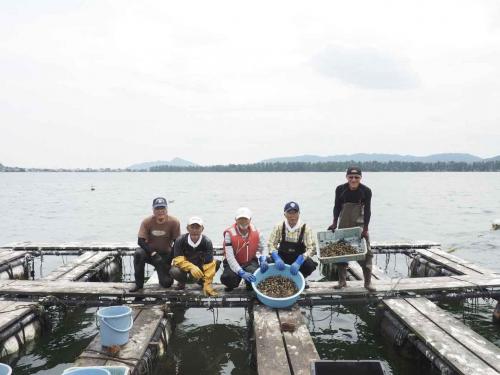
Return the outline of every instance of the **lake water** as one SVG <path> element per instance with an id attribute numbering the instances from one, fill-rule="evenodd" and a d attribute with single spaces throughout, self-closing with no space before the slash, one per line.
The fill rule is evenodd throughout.
<path id="1" fill-rule="evenodd" d="M 324 230 L 331 222 L 335 186 L 346 181 L 342 173 L 18 173 L 0 173 L 0 245 L 15 242 L 136 242 L 140 220 L 151 213 L 151 200 L 157 196 L 164 196 L 171 201 L 169 212 L 180 219 L 183 229 L 189 216 L 198 215 L 205 220 L 205 232 L 218 246 L 221 242 L 223 229 L 232 223 L 235 210 L 241 206 L 249 206 L 254 212 L 254 223 L 266 237 L 274 225 L 283 218 L 282 209 L 285 202 L 291 200 L 299 201 L 303 219 L 316 230 Z M 373 190 L 371 234 L 372 241 L 427 240 L 441 242 L 443 250 L 500 272 L 500 231 L 491 231 L 491 222 L 500 217 L 500 173 L 366 173 L 362 181 Z M 247 316 L 244 309 L 190 309 L 175 313 L 176 329 L 168 353 L 159 364 L 157 374 L 255 374 L 248 338 Z M 311 333 L 321 357 L 325 359 L 375 358 L 385 360 L 394 374 L 420 374 L 413 361 L 403 359 L 378 335 L 374 317 L 375 308 L 359 306 L 318 307 L 304 310 Z M 59 374 L 70 365 L 97 332 L 94 322 L 94 309 L 51 309 L 50 314 L 53 325 L 51 331 L 9 360 L 15 368 L 15 374 Z M 500 334 L 498 327 L 491 324 L 491 300 L 472 306 L 464 303 L 441 305 L 500 347 Z M 59 264 L 61 257 L 46 257 L 42 269 L 37 269 L 37 277 Z M 393 257 L 386 271 L 403 273 L 406 265 L 402 259 L 397 266 Z M 387 258 L 379 254 L 376 262 L 384 268 Z M 318 280 L 322 276 L 316 271 L 310 278 Z"/>

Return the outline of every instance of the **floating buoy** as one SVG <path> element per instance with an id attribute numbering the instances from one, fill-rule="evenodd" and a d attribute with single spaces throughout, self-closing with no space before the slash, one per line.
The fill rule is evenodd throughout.
<path id="1" fill-rule="evenodd" d="M 493 221 L 492 226 L 493 230 L 497 230 L 500 229 L 500 219 L 497 219 Z"/>

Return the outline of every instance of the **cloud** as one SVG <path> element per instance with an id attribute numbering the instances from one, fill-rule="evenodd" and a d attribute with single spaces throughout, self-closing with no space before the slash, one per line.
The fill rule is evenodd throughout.
<path id="1" fill-rule="evenodd" d="M 404 62 L 400 60 L 388 53 L 374 48 L 359 48 L 336 46 L 330 45 L 313 57 L 312 64 L 319 73 L 331 78 L 335 78 L 342 82 L 363 88 L 372 89 L 412 89 L 418 87 L 419 81 L 417 74 Z"/>

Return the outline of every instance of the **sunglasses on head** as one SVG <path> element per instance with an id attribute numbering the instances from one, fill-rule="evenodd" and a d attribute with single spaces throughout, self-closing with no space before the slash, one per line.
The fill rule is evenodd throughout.
<path id="1" fill-rule="evenodd" d="M 362 178 L 358 175 L 348 175 L 348 177 L 347 175 L 348 179 L 360 180 L 358 179 Z"/>

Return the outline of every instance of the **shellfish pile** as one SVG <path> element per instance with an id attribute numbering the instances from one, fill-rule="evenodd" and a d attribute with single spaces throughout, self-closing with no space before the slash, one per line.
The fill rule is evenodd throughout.
<path id="1" fill-rule="evenodd" d="M 289 297 L 297 293 L 298 289 L 294 281 L 289 278 L 281 276 L 271 276 L 257 283 L 257 289 L 263 294 L 269 297 L 278 298 L 284 298 Z"/>
<path id="2" fill-rule="evenodd" d="M 327 257 L 342 256 L 346 255 L 359 254 L 355 247 L 346 242 L 342 240 L 341 241 L 330 243 L 320 249 L 321 257 Z"/>

